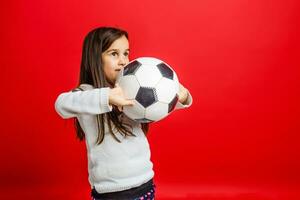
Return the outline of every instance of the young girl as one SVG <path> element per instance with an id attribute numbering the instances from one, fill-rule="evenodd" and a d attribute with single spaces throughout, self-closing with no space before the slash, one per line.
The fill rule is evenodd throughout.
<path id="1" fill-rule="evenodd" d="M 121 88 L 114 83 L 119 72 L 125 65 L 129 63 L 129 49 L 128 34 L 123 30 L 110 27 L 102 27 L 93 30 L 85 37 L 83 47 L 79 84 L 74 90 L 60 94 L 55 103 L 55 109 L 60 116 L 65 119 L 74 117 L 77 136 L 80 140 L 85 140 L 87 149 L 89 180 L 91 187 L 91 196 L 92 200 L 105 200 L 110 199 L 131 200 L 154 199 L 155 187 L 153 180 L 154 173 L 152 167 L 153 165 L 150 159 L 150 151 L 148 142 L 146 136 L 149 128 L 149 124 L 140 124 L 126 117 L 122 112 L 122 106 L 130 106 L 135 103 L 131 100 L 126 99 Z M 192 98 L 188 91 L 180 83 L 180 90 L 178 94 L 179 101 L 176 106 L 176 109 L 183 108 L 190 106 L 192 102 Z"/>

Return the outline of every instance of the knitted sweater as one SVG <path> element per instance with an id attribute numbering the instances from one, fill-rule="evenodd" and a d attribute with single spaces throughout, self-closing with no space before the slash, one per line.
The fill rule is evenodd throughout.
<path id="1" fill-rule="evenodd" d="M 116 141 L 108 131 L 108 125 L 105 122 L 105 136 L 103 141 L 99 146 L 96 143 L 98 131 L 96 115 L 112 111 L 112 108 L 109 104 L 108 98 L 109 88 L 93 88 L 91 85 L 83 84 L 79 87 L 85 91 L 65 92 L 57 97 L 55 104 L 55 109 L 60 116 L 65 119 L 75 117 L 77 118 L 85 134 L 85 139 L 87 151 L 88 164 L 89 182 L 92 188 L 95 187 L 97 192 L 102 193 L 120 191 L 139 186 L 148 181 L 154 176 L 153 165 L 150 159 L 150 150 L 148 141 L 141 128 L 140 124 L 130 119 L 123 114 L 120 115 L 120 120 L 124 122 L 129 123 L 132 127 L 132 132 L 137 137 L 131 136 L 124 137 L 114 129 L 116 135 L 121 142 Z M 190 93 L 186 105 L 177 102 L 176 109 L 188 107 L 192 104 L 192 98 Z"/>

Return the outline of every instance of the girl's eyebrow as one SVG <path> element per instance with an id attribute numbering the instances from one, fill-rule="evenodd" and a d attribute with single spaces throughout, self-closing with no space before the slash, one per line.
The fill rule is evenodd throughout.
<path id="1" fill-rule="evenodd" d="M 111 49 L 106 52 L 108 53 L 112 51 L 120 52 L 119 51 L 119 49 Z M 130 51 L 130 49 L 126 49 L 125 51 Z"/>

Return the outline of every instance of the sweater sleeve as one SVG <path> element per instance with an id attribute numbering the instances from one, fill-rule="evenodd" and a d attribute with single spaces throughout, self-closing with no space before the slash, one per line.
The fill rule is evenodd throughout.
<path id="1" fill-rule="evenodd" d="M 89 90 L 83 91 L 72 91 L 63 93 L 58 96 L 55 103 L 55 109 L 58 114 L 63 118 L 65 119 L 75 117 L 79 114 L 89 114 L 93 115 L 100 114 L 112 111 L 112 106 L 109 105 L 108 95 L 109 91 L 109 90 L 108 86 L 107 88 L 97 88 Z"/>
<path id="2" fill-rule="evenodd" d="M 189 91 L 188 92 L 188 96 L 186 102 L 183 104 L 178 101 L 175 107 L 175 110 L 186 108 L 190 107 L 192 105 L 193 99 Z"/>

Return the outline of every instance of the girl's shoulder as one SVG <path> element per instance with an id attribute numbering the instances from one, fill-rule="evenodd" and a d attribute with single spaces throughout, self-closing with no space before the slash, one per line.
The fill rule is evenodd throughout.
<path id="1" fill-rule="evenodd" d="M 80 84 L 80 85 L 73 90 L 72 89 L 73 92 L 78 91 L 83 91 L 95 89 L 94 88 L 92 85 L 88 84 Z"/>
<path id="2" fill-rule="evenodd" d="M 82 84 L 78 87 L 81 88 L 83 90 L 90 90 L 95 88 L 91 85 L 89 84 L 88 84 Z"/>

